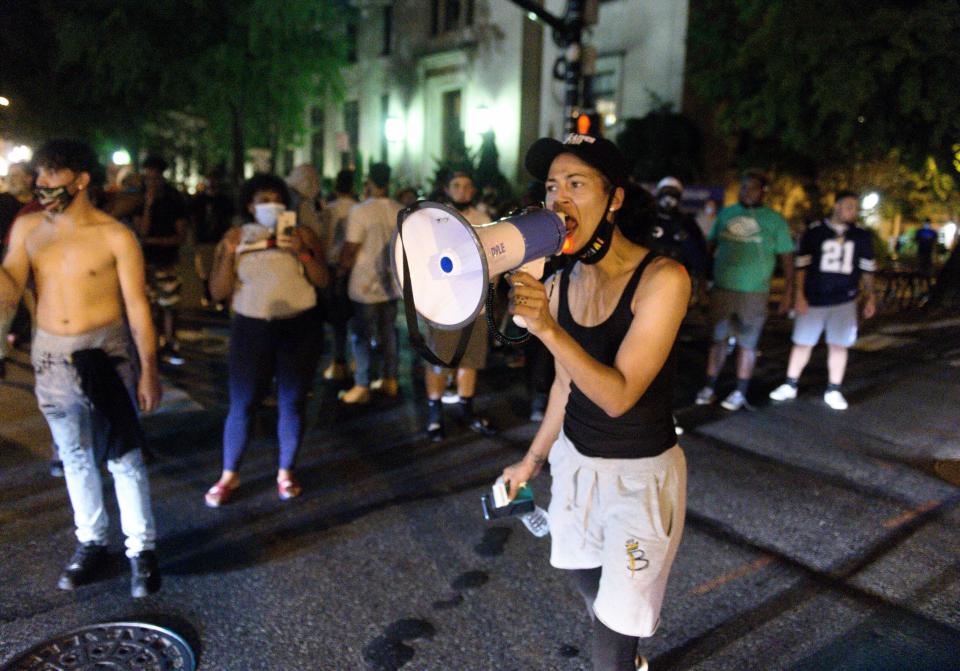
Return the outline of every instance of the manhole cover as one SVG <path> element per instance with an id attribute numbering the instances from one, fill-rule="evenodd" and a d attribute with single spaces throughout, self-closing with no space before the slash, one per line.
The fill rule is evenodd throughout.
<path id="1" fill-rule="evenodd" d="M 53 638 L 33 648 L 3 667 L 2 671 L 195 671 L 196 661 L 192 650 L 184 639 L 170 630 L 150 624 L 131 622 L 121 622 L 90 625 Z"/>

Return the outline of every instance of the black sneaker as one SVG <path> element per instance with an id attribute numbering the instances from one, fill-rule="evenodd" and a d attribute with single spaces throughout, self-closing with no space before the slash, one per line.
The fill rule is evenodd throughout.
<path id="1" fill-rule="evenodd" d="M 445 430 L 442 422 L 431 422 L 427 427 L 427 434 L 431 442 L 436 442 L 434 443 L 442 442 L 445 438 Z"/>
<path id="2" fill-rule="evenodd" d="M 150 550 L 146 550 L 130 558 L 131 572 L 131 597 L 136 598 L 142 598 L 159 590 L 161 581 L 157 558 L 155 552 Z"/>
<path id="3" fill-rule="evenodd" d="M 179 366 L 185 364 L 185 359 L 180 354 L 178 343 L 168 343 L 159 349 L 159 358 L 163 361 L 174 366 Z"/>
<path id="4" fill-rule="evenodd" d="M 63 462 L 59 460 L 54 459 L 49 461 L 49 472 L 50 476 L 57 478 L 63 478 L 65 474 L 64 473 Z"/>
<path id="5" fill-rule="evenodd" d="M 92 542 L 78 544 L 72 557 L 60 576 L 58 582 L 58 587 L 63 590 L 72 590 L 81 585 L 91 582 L 104 565 L 107 557 L 106 546 Z"/>
<path id="6" fill-rule="evenodd" d="M 499 432 L 490 422 L 487 418 L 480 416 L 473 416 L 469 421 L 468 426 L 472 431 L 485 436 L 491 436 L 495 435 Z"/>

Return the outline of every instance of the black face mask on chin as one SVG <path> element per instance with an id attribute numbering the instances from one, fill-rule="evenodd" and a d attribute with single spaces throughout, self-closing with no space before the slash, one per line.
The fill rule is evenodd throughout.
<path id="1" fill-rule="evenodd" d="M 613 197 L 617 190 L 613 189 L 609 197 L 598 225 L 593 235 L 574 255 L 580 262 L 589 265 L 597 263 L 604 258 L 611 246 L 612 242 L 614 224 L 607 217 Z"/>
<path id="2" fill-rule="evenodd" d="M 468 200 L 463 202 L 451 201 L 451 203 L 457 210 L 462 212 L 467 210 L 471 207 L 472 201 Z"/>

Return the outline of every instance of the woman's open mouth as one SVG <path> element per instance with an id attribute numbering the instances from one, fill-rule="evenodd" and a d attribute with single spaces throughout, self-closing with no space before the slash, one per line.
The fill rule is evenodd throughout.
<path id="1" fill-rule="evenodd" d="M 573 240 L 576 230 L 578 227 L 578 223 L 575 218 L 574 218 L 566 214 L 565 219 L 566 234 L 561 252 L 565 254 L 573 252 Z"/>

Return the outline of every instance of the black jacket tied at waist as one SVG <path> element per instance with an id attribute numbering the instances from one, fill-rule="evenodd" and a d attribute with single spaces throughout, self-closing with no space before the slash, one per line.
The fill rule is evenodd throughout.
<path id="1" fill-rule="evenodd" d="M 93 449 L 98 463 L 119 458 L 128 452 L 145 447 L 145 438 L 135 405 L 123 380 L 117 370 L 115 365 L 126 360 L 119 357 L 112 358 L 101 348 L 74 351 L 71 356 L 72 363 L 78 374 L 82 391 L 93 406 L 107 421 L 108 427 L 105 440 L 96 440 Z"/>

